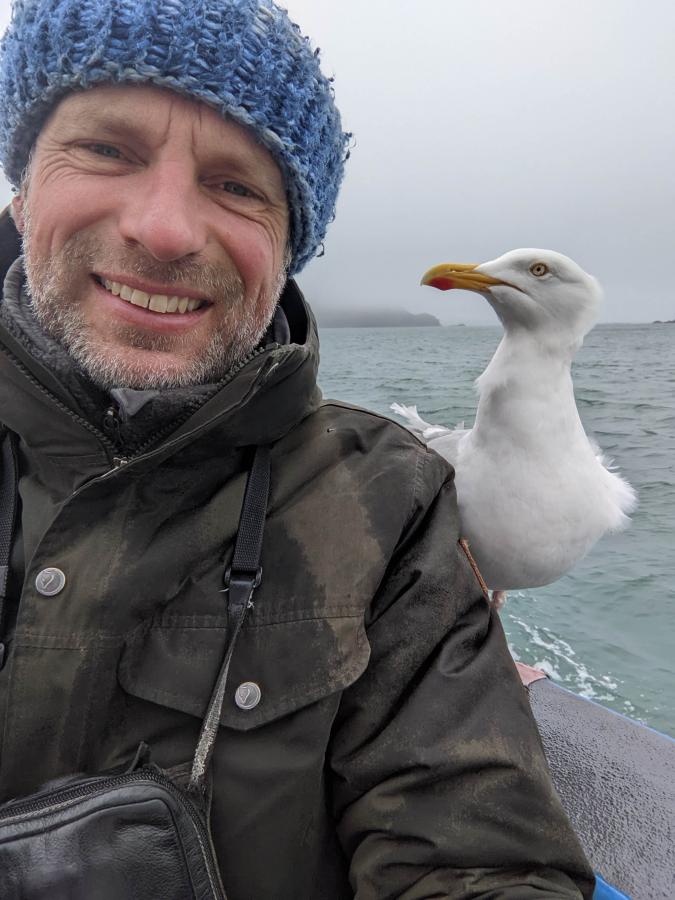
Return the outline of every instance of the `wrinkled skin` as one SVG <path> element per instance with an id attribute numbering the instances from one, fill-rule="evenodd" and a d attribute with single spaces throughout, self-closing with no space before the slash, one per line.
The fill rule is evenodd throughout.
<path id="1" fill-rule="evenodd" d="M 270 320 L 286 277 L 288 214 L 282 175 L 270 154 L 241 125 L 223 119 L 213 110 L 155 86 L 101 86 L 68 96 L 58 104 L 38 136 L 27 181 L 14 202 L 15 221 L 24 238 L 27 278 L 36 314 L 47 331 L 61 340 L 98 386 L 163 387 L 216 381 L 256 345 Z M 166 288 L 155 292 L 181 296 L 190 291 L 206 302 L 202 308 L 186 316 L 169 316 L 128 305 L 97 286 L 95 278 L 104 275 L 121 283 L 132 279 Z"/>

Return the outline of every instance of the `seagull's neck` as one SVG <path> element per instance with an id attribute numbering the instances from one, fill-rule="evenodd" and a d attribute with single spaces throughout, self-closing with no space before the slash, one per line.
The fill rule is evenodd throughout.
<path id="1" fill-rule="evenodd" d="M 487 368 L 477 381 L 479 400 L 474 428 L 472 432 L 473 440 L 505 440 L 524 446 L 549 443 L 552 434 L 585 437 L 576 407 L 571 376 L 571 362 L 576 348 L 547 345 L 538 341 L 531 333 L 518 330 L 507 332 Z"/>

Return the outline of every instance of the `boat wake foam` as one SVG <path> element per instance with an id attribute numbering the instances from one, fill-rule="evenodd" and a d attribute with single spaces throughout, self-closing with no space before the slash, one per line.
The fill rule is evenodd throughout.
<path id="1" fill-rule="evenodd" d="M 526 620 L 513 609 L 508 608 L 513 598 L 527 596 L 520 592 L 509 592 L 509 600 L 502 615 L 502 619 L 509 643 L 509 648 L 515 660 L 535 667 L 543 671 L 558 684 L 585 698 L 609 705 L 616 710 L 632 717 L 636 716 L 635 706 L 622 695 L 620 680 L 611 674 L 596 674 L 580 659 L 572 646 L 545 626 Z M 531 605 L 532 596 L 526 598 Z"/>

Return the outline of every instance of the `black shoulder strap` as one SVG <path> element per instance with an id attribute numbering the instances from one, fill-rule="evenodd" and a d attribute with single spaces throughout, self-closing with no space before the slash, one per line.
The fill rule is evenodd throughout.
<path id="1" fill-rule="evenodd" d="M 0 498 L 0 670 L 4 664 L 6 649 L 3 641 L 5 604 L 8 581 L 10 556 L 14 529 L 17 501 L 17 469 L 16 452 L 12 433 L 1 425 L 0 437 L 2 441 L 1 454 Z"/>
<path id="2" fill-rule="evenodd" d="M 224 701 L 227 676 L 236 641 L 252 602 L 253 593 L 260 583 L 262 575 L 260 563 L 264 528 L 270 484 L 270 447 L 257 447 L 247 483 L 231 567 L 225 574 L 226 591 L 228 596 L 227 613 L 228 618 L 226 651 L 202 727 L 192 766 L 189 789 L 203 797 L 207 772 L 213 751 Z M 0 424 L 1 455 L 2 469 L 0 480 L 0 632 L 1 636 L 17 501 L 17 467 L 16 452 L 11 433 Z M 5 645 L 0 640 L 0 669 L 4 661 Z"/>
<path id="3" fill-rule="evenodd" d="M 252 596 L 261 581 L 262 569 L 260 565 L 263 535 L 270 485 L 270 447 L 257 447 L 247 483 L 231 567 L 225 574 L 226 591 L 228 596 L 228 617 L 226 649 L 220 671 L 206 712 L 194 757 L 188 789 L 202 798 L 205 792 L 206 777 L 214 748 L 224 701 L 228 673 L 235 645 L 247 613 L 252 606 Z"/>

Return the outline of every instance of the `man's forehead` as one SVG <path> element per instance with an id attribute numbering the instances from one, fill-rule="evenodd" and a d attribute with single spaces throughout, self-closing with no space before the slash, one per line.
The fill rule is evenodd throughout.
<path id="1" fill-rule="evenodd" d="M 252 166 L 263 163 L 279 171 L 278 166 L 269 152 L 246 127 L 230 119 L 225 118 L 205 104 L 167 89 L 154 86 L 103 85 L 68 95 L 54 111 L 49 124 L 56 129 L 81 130 L 95 136 L 124 137 L 157 145 L 164 142 L 177 122 L 180 128 L 191 133 L 193 151 L 198 159 L 207 164 L 237 159 Z"/>

